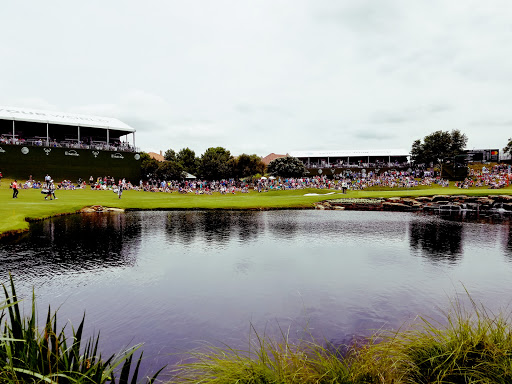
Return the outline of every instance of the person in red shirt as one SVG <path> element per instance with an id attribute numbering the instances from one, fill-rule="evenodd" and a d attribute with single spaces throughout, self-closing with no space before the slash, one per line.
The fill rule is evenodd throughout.
<path id="1" fill-rule="evenodd" d="M 13 194 L 13 198 L 17 198 L 18 194 L 18 186 L 16 178 L 12 184 Z"/>

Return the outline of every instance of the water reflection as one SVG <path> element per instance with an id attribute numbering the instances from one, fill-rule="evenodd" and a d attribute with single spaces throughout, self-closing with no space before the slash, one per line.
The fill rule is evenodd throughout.
<path id="1" fill-rule="evenodd" d="M 298 228 L 297 217 L 292 213 L 287 215 L 283 215 L 279 221 L 272 221 L 269 225 L 269 231 L 276 237 L 280 239 L 286 240 L 290 240 L 294 238 L 297 232 Z"/>
<path id="2" fill-rule="evenodd" d="M 125 346 L 144 341 L 145 365 L 158 358 L 155 367 L 180 360 L 182 356 L 175 354 L 198 347 L 197 340 L 243 348 L 252 323 L 258 331 L 286 329 L 291 336 L 300 335 L 308 328 L 316 337 L 338 343 L 351 340 L 379 328 L 390 329 L 419 314 L 436 317 L 438 307 L 444 309 L 455 282 L 461 282 L 487 305 L 510 300 L 507 289 L 512 267 L 512 237 L 509 224 L 492 225 L 448 220 L 443 218 L 412 213 L 339 211 L 145 211 L 122 214 L 95 214 L 62 217 L 31 225 L 31 232 L 17 238 L 0 240 L 0 269 L 15 271 L 17 280 L 22 280 L 25 293 L 34 285 L 42 301 L 57 306 L 68 300 L 62 308 L 62 318 L 80 317 L 86 309 L 89 325 L 108 337 L 102 347 L 105 354 L 116 352 Z"/>
<path id="3" fill-rule="evenodd" d="M 177 211 L 175 212 L 167 213 L 167 218 L 165 224 L 165 229 L 167 241 L 171 244 L 175 243 L 192 244 L 198 239 L 203 240 L 218 247 L 225 246 L 236 235 L 241 242 L 256 240 L 265 230 L 265 222 L 261 212 L 247 211 L 218 211 L 214 212 L 202 211 L 195 211 L 191 212 L 183 211 Z"/>
<path id="4" fill-rule="evenodd" d="M 261 214 L 261 212 L 248 211 L 245 211 L 237 213 L 236 218 L 236 225 L 238 229 L 238 237 L 241 242 L 246 242 L 250 241 L 257 240 L 258 236 L 262 235 L 265 230 L 265 224 L 264 215 Z"/>
<path id="5" fill-rule="evenodd" d="M 167 217 L 165 223 L 165 230 L 168 241 L 171 244 L 179 241 L 185 244 L 189 244 L 193 242 L 198 234 L 199 222 L 199 215 L 195 214 L 188 214 L 185 212 L 174 212 L 172 213 L 167 213 Z"/>
<path id="6" fill-rule="evenodd" d="M 31 230 L 19 236 L 0 240 L 0 271 L 9 271 L 15 276 L 53 276 L 65 273 L 116 267 L 129 267 L 134 265 L 136 258 L 137 248 L 140 241 L 140 223 L 132 217 L 121 214 L 101 214 L 94 213 L 54 218 L 31 224 Z"/>
<path id="7" fill-rule="evenodd" d="M 512 261 L 512 230 L 510 224 L 508 227 L 508 236 L 505 236 L 506 242 L 505 241 L 505 246 L 504 248 L 506 253 Z"/>
<path id="8" fill-rule="evenodd" d="M 454 263 L 458 261 L 462 255 L 463 229 L 462 223 L 437 220 L 432 221 L 416 220 L 410 223 L 409 233 L 410 245 L 413 250 L 420 251 L 426 257 L 434 262 L 445 261 L 450 263 Z"/>

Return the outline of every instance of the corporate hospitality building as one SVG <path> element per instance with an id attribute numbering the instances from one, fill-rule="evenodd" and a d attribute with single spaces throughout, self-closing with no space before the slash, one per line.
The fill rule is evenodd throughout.
<path id="1" fill-rule="evenodd" d="M 325 175 L 329 176 L 354 171 L 374 172 L 377 173 L 388 170 L 409 167 L 409 159 L 410 155 L 409 151 L 400 149 L 386 149 L 384 150 L 351 150 L 329 151 L 304 151 L 290 152 L 291 156 L 296 157 L 302 161 L 307 169 L 310 175 Z"/>
<path id="2" fill-rule="evenodd" d="M 135 143 L 135 129 L 114 118 L 55 112 L 22 108 L 4 107 L 0 106 L 0 170 L 4 176 L 23 179 L 28 179 L 30 174 L 35 179 L 41 180 L 47 173 L 56 178 L 71 178 L 88 180 L 90 176 L 96 177 L 111 176 L 117 178 L 125 178 L 132 181 L 138 181 L 140 174 L 140 155 Z"/>

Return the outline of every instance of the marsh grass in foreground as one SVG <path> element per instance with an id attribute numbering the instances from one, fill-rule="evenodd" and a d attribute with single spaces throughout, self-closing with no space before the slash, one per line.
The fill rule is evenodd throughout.
<path id="1" fill-rule="evenodd" d="M 279 341 L 267 338 L 256 337 L 248 352 L 227 348 L 209 348 L 204 352 L 194 352 L 190 354 L 191 361 L 180 365 L 176 371 L 175 383 L 236 383 L 245 384 L 274 383 L 278 384 L 321 383 L 392 383 L 396 384 L 405 383 L 425 384 L 430 383 L 512 383 L 512 328 L 510 318 L 501 314 L 495 315 L 473 302 L 470 297 L 471 309 L 467 311 L 459 301 L 453 303 L 451 309 L 445 313 L 446 321 L 441 324 L 421 317 L 416 323 L 394 332 L 379 332 L 364 342 L 350 346 L 347 353 L 342 357 L 337 349 L 322 346 L 313 340 L 290 344 L 284 334 Z"/>
<path id="2" fill-rule="evenodd" d="M 118 355 L 113 355 L 103 360 L 98 351 L 99 335 L 86 340 L 82 340 L 84 317 L 77 329 L 72 328 L 70 337 L 66 336 L 65 328 L 57 329 L 57 313 L 52 314 L 49 308 L 45 326 L 41 333 L 37 328 L 35 299 L 33 294 L 31 313 L 28 317 L 22 316 L 14 285 L 11 277 L 10 284 L 11 293 L 4 285 L 5 303 L 0 305 L 0 321 L 3 325 L 0 336 L 0 383 L 57 383 L 61 384 L 82 383 L 92 383 L 99 384 L 108 382 L 113 384 L 136 383 L 142 354 L 136 362 L 132 363 L 133 354 L 139 346 L 134 347 Z M 152 383 L 160 371 L 146 382 Z"/>

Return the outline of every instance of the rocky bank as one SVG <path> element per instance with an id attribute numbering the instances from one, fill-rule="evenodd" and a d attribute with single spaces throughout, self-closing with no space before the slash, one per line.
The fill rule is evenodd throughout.
<path id="1" fill-rule="evenodd" d="M 450 195 L 437 195 L 429 197 L 403 198 L 398 197 L 386 198 L 365 199 L 349 198 L 323 201 L 315 204 L 315 209 L 382 211 L 400 211 L 402 212 L 427 210 L 456 211 L 497 211 L 512 213 L 512 196 L 504 195 L 493 195 L 484 197 L 480 196 Z"/>

